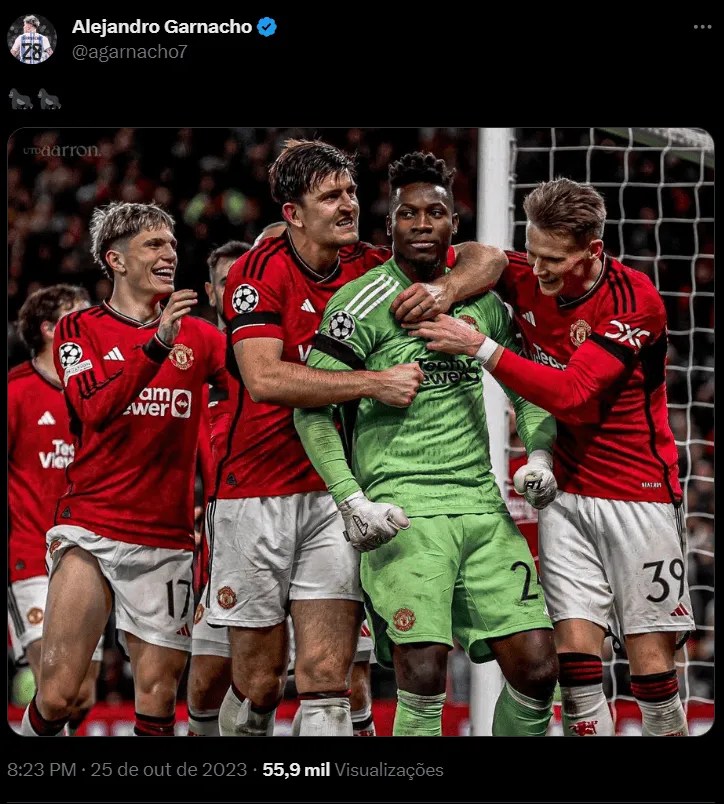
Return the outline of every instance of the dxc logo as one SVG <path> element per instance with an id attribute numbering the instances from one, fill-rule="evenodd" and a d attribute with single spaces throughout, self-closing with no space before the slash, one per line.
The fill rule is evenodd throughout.
<path id="1" fill-rule="evenodd" d="M 604 333 L 605 337 L 625 343 L 629 342 L 638 349 L 642 348 L 641 339 L 651 335 L 650 331 L 639 328 L 631 328 L 628 324 L 619 322 L 618 320 L 613 320 L 609 323 L 616 327 L 618 331 L 611 333 L 608 332 Z"/>

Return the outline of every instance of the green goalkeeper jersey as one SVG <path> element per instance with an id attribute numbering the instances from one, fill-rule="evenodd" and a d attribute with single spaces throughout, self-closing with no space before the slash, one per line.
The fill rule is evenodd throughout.
<path id="1" fill-rule="evenodd" d="M 341 288 L 329 302 L 307 363 L 310 367 L 331 370 L 381 370 L 403 363 L 417 362 L 425 375 L 417 396 L 408 408 L 393 408 L 371 399 L 359 400 L 351 448 L 352 473 L 370 501 L 400 504 L 409 516 L 503 512 L 506 508 L 491 468 L 482 381 L 483 369 L 475 358 L 428 351 L 425 340 L 412 336 L 398 324 L 390 310 L 391 301 L 411 282 L 392 259 Z M 496 295 L 489 293 L 454 308 L 449 312 L 508 348 L 517 349 L 506 309 Z M 549 414 L 506 389 L 516 411 L 518 430 L 529 454 L 533 449 L 551 450 L 556 424 Z M 313 439 L 303 438 L 313 463 L 321 471 L 337 503 L 351 492 L 348 483 L 331 483 L 319 466 L 325 463 Z M 300 432 L 305 422 L 319 413 L 312 411 L 296 411 Z"/>

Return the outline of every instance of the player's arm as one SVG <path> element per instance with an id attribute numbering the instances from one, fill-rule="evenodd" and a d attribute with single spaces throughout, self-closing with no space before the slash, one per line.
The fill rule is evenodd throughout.
<path id="1" fill-rule="evenodd" d="M 363 362 L 359 364 L 359 370 L 347 372 L 322 371 L 282 360 L 283 341 L 279 339 L 254 337 L 234 343 L 234 354 L 244 383 L 254 401 L 296 407 L 319 407 L 326 404 L 340 403 L 365 397 L 376 399 L 386 404 L 403 407 L 410 403 L 397 385 L 396 378 L 396 368 L 380 372 L 363 370 Z"/>
<path id="2" fill-rule="evenodd" d="M 545 507 L 555 499 L 558 490 L 557 482 L 552 470 L 553 464 L 553 446 L 556 436 L 556 420 L 551 414 L 521 396 L 501 382 L 501 386 L 510 400 L 516 416 L 516 429 L 526 449 L 527 461 L 513 475 L 513 484 L 516 492 L 524 497 L 530 505 L 539 510 Z M 492 293 L 488 301 L 488 307 L 491 326 L 487 329 L 498 343 L 516 354 L 520 354 L 520 349 L 515 339 L 512 321 L 505 308 Z"/>
<path id="3" fill-rule="evenodd" d="M 548 412 L 511 389 L 504 381 L 500 380 L 501 386 L 510 400 L 516 415 L 516 428 L 529 456 L 536 451 L 540 451 L 551 454 L 556 436 L 556 427 L 555 418 Z M 505 307 L 493 293 L 486 300 L 486 330 L 501 346 L 519 356 L 521 350 L 516 341 L 513 323 Z"/>
<path id="4" fill-rule="evenodd" d="M 409 527 L 409 521 L 400 507 L 388 504 L 375 503 L 368 500 L 354 477 L 346 460 L 341 436 L 332 419 L 333 405 L 314 409 L 296 409 L 294 413 L 294 423 L 310 461 L 327 486 L 345 521 L 345 536 L 357 550 L 364 552 L 374 549 L 391 540 L 399 530 Z M 352 373 L 348 364 L 335 355 L 313 348 L 308 361 L 333 373 Z"/>
<path id="5" fill-rule="evenodd" d="M 455 304 L 482 293 L 494 286 L 508 262 L 505 252 L 496 247 L 470 241 L 452 247 L 453 257 L 448 256 L 448 265 L 452 270 L 430 283 L 415 283 L 401 292 L 392 303 L 391 309 L 397 320 L 407 323 L 434 318 L 438 314 L 445 313 Z"/>
<path id="6" fill-rule="evenodd" d="M 605 333 L 594 332 L 575 353 L 564 370 L 542 365 L 524 358 L 481 333 L 476 332 L 462 322 L 444 315 L 432 321 L 409 327 L 410 333 L 426 339 L 430 350 L 454 354 L 465 354 L 476 357 L 498 380 L 525 398 L 548 411 L 561 421 L 579 424 L 583 422 L 595 423 L 599 418 L 599 402 L 602 395 L 625 374 L 630 371 L 639 351 L 607 339 Z"/>
<path id="7" fill-rule="evenodd" d="M 422 376 L 418 366 L 399 366 L 383 371 L 368 371 L 364 369 L 364 360 L 360 355 L 350 352 L 355 371 L 345 372 L 319 370 L 283 360 L 283 305 L 280 292 L 269 283 L 243 276 L 239 277 L 235 267 L 229 275 L 224 298 L 225 316 L 229 322 L 228 334 L 232 344 L 236 364 L 244 384 L 254 401 L 294 407 L 317 407 L 366 397 L 375 399 L 388 405 L 402 407 L 410 404 L 419 383 L 415 384 L 417 374 Z"/>
<path id="8" fill-rule="evenodd" d="M 318 408 L 296 409 L 294 413 L 294 423 L 306 452 L 312 464 L 325 483 L 336 504 L 340 504 L 343 500 L 362 490 L 353 475 L 346 459 L 341 436 L 333 420 L 333 405 Z"/>
<path id="9" fill-rule="evenodd" d="M 181 318 L 189 312 L 195 302 L 196 294 L 192 291 L 176 291 L 170 298 L 161 318 L 157 332 L 147 342 L 128 351 L 112 373 L 107 374 L 102 355 L 95 347 L 94 340 L 87 330 L 87 316 L 81 318 L 81 313 L 72 313 L 60 319 L 54 335 L 54 360 L 56 369 L 65 387 L 66 398 L 80 420 L 86 425 L 101 430 L 122 413 L 156 375 L 171 349 L 179 330 Z"/>
<path id="10" fill-rule="evenodd" d="M 18 36 L 16 39 L 14 44 L 11 50 L 11 55 L 17 58 L 20 52 L 21 44 L 21 36 Z"/>
<path id="11" fill-rule="evenodd" d="M 641 349 L 662 351 L 660 363 L 663 373 L 666 345 L 666 316 L 663 303 L 654 286 L 638 285 L 635 291 L 631 290 L 631 309 L 620 312 L 614 308 L 601 314 L 590 335 L 574 353 L 563 371 L 526 360 L 508 349 L 490 343 L 481 345 L 483 363 L 496 377 L 526 398 L 551 412 L 557 419 L 575 424 L 598 422 L 603 408 L 601 402 L 611 390 L 633 371 L 640 358 Z"/>
<path id="12" fill-rule="evenodd" d="M 589 338 L 572 357 L 564 371 L 530 361 L 508 349 L 497 346 L 490 360 L 483 359 L 483 364 L 495 377 L 527 399 L 551 412 L 559 421 L 577 424 L 584 422 L 595 423 L 599 418 L 599 402 L 603 394 L 626 373 L 631 364 L 628 354 L 615 355 Z"/>

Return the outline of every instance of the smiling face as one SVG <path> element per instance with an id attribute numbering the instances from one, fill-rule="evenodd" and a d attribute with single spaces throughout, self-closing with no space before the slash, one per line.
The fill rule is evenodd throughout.
<path id="1" fill-rule="evenodd" d="M 298 220 L 303 226 L 307 237 L 319 246 L 340 248 L 343 246 L 357 243 L 359 239 L 358 225 L 359 215 L 359 202 L 356 194 L 357 186 L 348 170 L 329 175 L 311 191 L 303 195 L 300 203 L 284 205 L 285 212 L 290 214 L 292 226 Z"/>
<path id="2" fill-rule="evenodd" d="M 543 295 L 552 297 L 560 295 L 575 297 L 579 295 L 585 290 L 584 283 L 589 274 L 591 265 L 600 255 L 603 245 L 602 239 L 592 239 L 585 247 L 578 243 L 572 234 L 538 227 L 528 222 L 526 230 L 526 243 L 527 259 L 538 281 L 540 289 Z"/>
<path id="3" fill-rule="evenodd" d="M 162 227 L 154 229 L 146 229 L 118 244 L 107 252 L 107 262 L 114 272 L 117 281 L 122 278 L 134 293 L 142 297 L 162 298 L 171 294 L 174 289 L 174 280 L 177 263 L 177 255 L 176 250 L 177 242 L 170 229 Z"/>
<path id="4" fill-rule="evenodd" d="M 424 182 L 417 182 L 398 188 L 393 194 L 387 224 L 388 234 L 392 236 L 395 259 L 402 268 L 408 267 L 423 278 L 427 278 L 444 267 L 449 246 L 458 226 L 458 214 L 453 212 L 453 203 L 450 193 L 442 186 Z"/>

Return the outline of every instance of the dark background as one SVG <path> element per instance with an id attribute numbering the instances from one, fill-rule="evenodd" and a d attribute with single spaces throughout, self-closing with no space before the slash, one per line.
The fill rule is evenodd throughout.
<path id="1" fill-rule="evenodd" d="M 57 52 L 43 65 L 21 65 L 7 53 L 6 92 L 13 86 L 34 98 L 40 86 L 61 99 L 61 111 L 33 110 L 6 115 L 6 135 L 18 131 L 10 142 L 10 194 L 14 169 L 20 169 L 20 185 L 33 190 L 44 166 L 14 161 L 16 144 L 37 138 L 39 128 L 51 128 L 62 140 L 65 127 L 89 127 L 101 139 L 101 127 L 131 126 L 136 138 L 111 156 L 117 180 L 134 176 L 133 153 L 143 153 L 137 176 L 158 180 L 183 127 L 193 128 L 198 148 L 218 154 L 235 126 L 253 131 L 286 131 L 290 122 L 306 123 L 302 131 L 321 133 L 343 124 L 329 139 L 345 147 L 350 126 L 400 128 L 430 122 L 461 127 L 547 123 L 571 125 L 592 120 L 705 127 L 715 136 L 714 32 L 692 30 L 694 24 L 710 22 L 695 10 L 666 15 L 653 11 L 636 20 L 629 10 L 612 7 L 565 15 L 562 10 L 481 9 L 474 16 L 443 7 L 407 8 L 397 17 L 391 8 L 350 7 L 285 14 L 263 6 L 232 13 L 167 12 L 103 8 L 74 12 L 73 18 L 144 19 L 254 19 L 275 16 L 280 32 L 265 40 L 255 34 L 241 37 L 160 36 L 168 47 L 187 41 L 195 56 L 182 62 L 72 62 L 72 43 L 144 46 L 148 37 L 71 38 L 72 18 L 54 9 L 17 9 L 6 15 L 6 27 L 21 13 L 46 13 L 58 32 Z M 151 749 L 133 738 L 43 743 L 10 736 L 9 757 L 16 760 L 74 760 L 162 762 L 188 756 L 190 761 L 223 757 L 315 763 L 323 760 L 445 764 L 445 779 L 353 781 L 342 789 L 314 780 L 253 783 L 154 779 L 70 780 L 33 777 L 9 782 L 10 800 L 248 800 L 257 794 L 264 800 L 384 800 L 627 801 L 675 801 L 712 799 L 714 770 L 707 760 L 717 728 L 706 737 L 673 744 L 647 740 L 629 744 L 624 737 L 601 741 L 493 741 L 483 738 L 468 742 L 398 740 L 249 743 L 154 743 Z M 56 274 L 21 260 L 20 275 L 9 277 L 8 320 L 33 282 L 57 281 Z M 75 243 L 65 249 L 49 237 L 47 263 L 57 272 L 67 255 L 83 251 L 85 208 L 67 196 L 63 214 L 80 216 Z M 94 275 L 82 256 L 71 281 L 82 281 L 97 295 Z M 197 278 L 199 253 L 183 253 L 181 269 Z M 251 232 L 272 209 L 261 194 L 259 215 L 244 222 Z M 29 206 L 11 203 L 8 216 L 38 212 L 31 195 Z M 180 201 L 200 187 L 192 179 L 178 189 Z M 363 226 L 374 226 L 375 210 L 363 208 Z M 401 130 L 398 148 L 408 150 L 411 133 Z M 370 182 L 365 205 L 380 196 Z M 47 230 L 44 224 L 35 235 L 38 248 Z M 161 153 L 160 161 L 149 161 L 148 153 Z M 9 241 L 9 266 L 13 266 L 13 243 Z M 224 133 L 200 131 L 224 126 Z M 211 225 L 206 241 L 218 236 Z"/>

